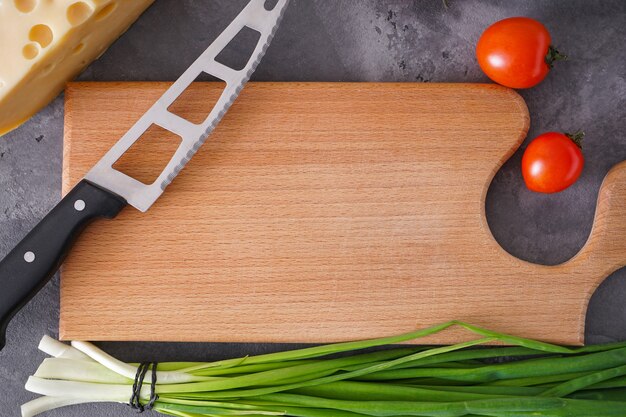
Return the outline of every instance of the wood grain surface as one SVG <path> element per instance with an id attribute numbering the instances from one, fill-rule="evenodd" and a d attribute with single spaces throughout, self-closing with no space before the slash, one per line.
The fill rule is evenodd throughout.
<path id="1" fill-rule="evenodd" d="M 558 266 L 542 266 L 524 262 L 505 252 L 491 236 L 484 212 L 485 195 L 493 175 L 524 139 L 529 123 L 527 108 L 516 92 L 492 85 L 357 83 L 250 83 L 205 145 L 150 211 L 143 214 L 129 207 L 114 221 L 97 222 L 83 236 L 62 269 L 60 337 L 64 339 L 262 342 L 327 342 L 396 334 L 456 318 L 498 330 L 559 343 L 582 344 L 587 302 L 598 284 L 626 261 L 626 162 L 610 171 L 601 188 L 593 230 L 585 247 L 571 260 Z M 71 187 L 166 89 L 169 83 L 78 83 L 70 84 L 66 92 L 64 167 L 64 192 Z M 200 119 L 220 86 L 201 82 L 190 87 L 185 102 L 177 104 L 176 112 Z M 127 168 L 145 167 L 160 160 L 160 147 L 148 145 Z M 427 340 L 435 344 L 467 339 L 468 334 L 452 330 Z"/>

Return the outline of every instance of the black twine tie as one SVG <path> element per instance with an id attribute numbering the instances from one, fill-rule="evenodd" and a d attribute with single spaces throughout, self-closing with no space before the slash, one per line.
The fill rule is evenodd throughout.
<path id="1" fill-rule="evenodd" d="M 133 391 L 128 405 L 139 413 L 152 409 L 155 403 L 158 399 L 158 395 L 156 395 L 157 371 L 157 362 L 142 362 L 138 368 L 132 388 Z M 141 391 L 146 375 L 151 366 L 152 367 L 150 397 L 149 403 L 145 405 L 141 405 Z"/>

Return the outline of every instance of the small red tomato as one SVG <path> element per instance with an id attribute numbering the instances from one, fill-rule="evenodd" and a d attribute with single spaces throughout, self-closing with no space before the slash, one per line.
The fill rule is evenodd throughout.
<path id="1" fill-rule="evenodd" d="M 584 135 L 581 131 L 571 135 L 555 132 L 548 132 L 537 137 L 527 146 L 522 159 L 522 172 L 525 183 L 530 190 L 545 193 L 553 193 L 561 191 L 573 184 L 580 177 L 584 164 L 584 158 L 581 150 L 580 143 Z"/>
<path id="2" fill-rule="evenodd" d="M 523 17 L 513 17 L 496 22 L 485 30 L 477 43 L 476 54 L 479 65 L 485 74 L 496 83 L 512 88 L 521 89 L 535 86 L 545 78 L 552 66 L 552 61 L 566 59 L 566 56 L 562 55 L 551 46 L 551 37 L 544 25 L 534 19 Z"/>

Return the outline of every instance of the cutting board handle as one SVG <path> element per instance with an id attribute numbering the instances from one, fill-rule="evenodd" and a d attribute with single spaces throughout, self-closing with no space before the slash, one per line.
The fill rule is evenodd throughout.
<path id="1" fill-rule="evenodd" d="M 626 160 L 614 166 L 605 177 L 599 191 L 597 206 L 592 229 L 586 244 L 576 256 L 568 263 L 578 271 L 595 270 L 601 269 L 605 275 L 597 274 L 598 280 L 591 292 L 609 275 L 622 267 L 626 266 L 626 222 Z M 595 255 L 599 253 L 604 255 L 600 258 Z"/>

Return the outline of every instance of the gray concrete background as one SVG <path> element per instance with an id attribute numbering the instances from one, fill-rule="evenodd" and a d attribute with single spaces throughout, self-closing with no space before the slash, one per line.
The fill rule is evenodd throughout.
<path id="1" fill-rule="evenodd" d="M 568 190 L 556 195 L 540 195 L 525 190 L 520 173 L 520 159 L 528 139 L 496 176 L 487 199 L 487 214 L 493 233 L 502 246 L 513 255 L 536 263 L 555 264 L 571 258 L 583 245 L 590 232 L 599 185 L 610 167 L 626 158 L 626 64 L 623 51 L 626 38 L 626 3 L 622 1 L 544 0 L 513 2 L 490 0 L 448 0 L 449 8 L 445 9 L 441 1 L 293 0 L 272 46 L 252 79 L 257 80 L 470 82 L 488 82 L 474 60 L 474 46 L 482 30 L 496 20 L 517 15 L 536 17 L 549 28 L 555 44 L 572 57 L 569 62 L 559 64 L 539 87 L 521 92 L 529 107 L 532 120 L 529 139 L 549 129 L 570 131 L 582 128 L 588 133 L 585 142 L 586 167 L 580 180 Z M 129 31 L 79 77 L 83 80 L 174 80 L 217 35 L 240 10 L 246 0 L 158 0 Z M 60 198 L 63 101 L 61 96 L 21 128 L 0 139 L 0 256 L 4 256 Z M 19 416 L 18 405 L 35 397 L 22 389 L 25 381 L 44 357 L 35 349 L 42 334 L 56 335 L 58 318 L 58 279 L 54 279 L 15 319 L 8 329 L 8 345 L 0 354 L 0 416 Z M 125 360 L 208 360 L 283 349 L 277 345 L 140 343 L 102 343 L 106 349 Z M 589 344 L 626 339 L 626 268 L 610 276 L 592 297 L 587 318 L 586 339 Z M 48 416 L 119 416 L 132 412 L 122 405 L 90 405 L 49 412 Z"/>

